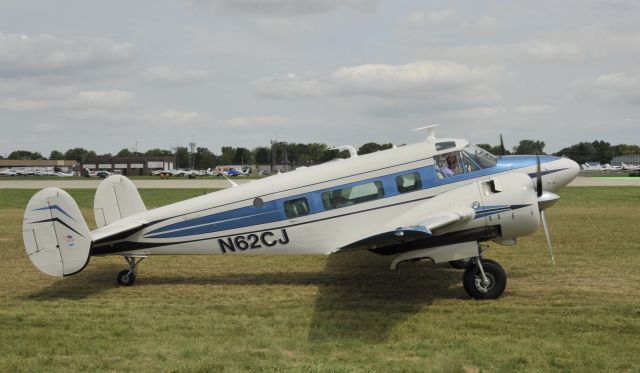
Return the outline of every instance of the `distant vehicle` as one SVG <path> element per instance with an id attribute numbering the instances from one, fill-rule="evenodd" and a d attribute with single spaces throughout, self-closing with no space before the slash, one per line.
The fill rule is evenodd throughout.
<path id="1" fill-rule="evenodd" d="M 34 265 L 46 274 L 60 277 L 76 274 L 84 269 L 92 256 L 120 255 L 128 262 L 128 267 L 117 274 L 117 283 L 126 286 L 133 285 L 137 276 L 136 267 L 144 258 L 154 255 L 196 255 L 209 254 L 326 255 L 341 251 L 369 250 L 378 254 L 395 256 L 389 266 L 395 270 L 400 263 L 426 259 L 435 263 L 468 261 L 461 281 L 469 296 L 478 299 L 494 299 L 500 297 L 507 284 L 507 274 L 497 262 L 484 257 L 487 240 L 506 246 L 515 246 L 517 238 L 536 232 L 542 223 L 551 254 L 551 241 L 544 212 L 561 198 L 554 193 L 574 179 L 579 171 L 578 164 L 567 158 L 551 156 L 494 156 L 463 139 L 437 138 L 431 126 L 426 141 L 289 172 L 153 209 L 148 211 L 133 182 L 121 175 L 109 177 L 98 186 L 93 205 L 97 229 L 90 231 L 77 204 L 69 194 L 58 188 L 47 188 L 36 193 L 28 203 L 23 220 L 23 237 L 26 253 Z"/>
<path id="2" fill-rule="evenodd" d="M 15 170 L 11 169 L 3 169 L 5 170 L 0 170 L 0 176 L 17 176 L 17 172 Z"/>
<path id="3" fill-rule="evenodd" d="M 71 177 L 76 176 L 75 172 L 71 171 L 69 173 L 65 173 L 60 171 L 58 172 L 54 172 L 53 175 L 60 177 Z"/>
<path id="4" fill-rule="evenodd" d="M 115 174 L 108 171 L 102 170 L 97 170 L 93 171 L 88 169 L 85 169 L 84 176 L 89 177 L 108 178 L 106 177 L 110 176 Z M 72 176 L 74 175 L 70 175 L 68 176 Z"/>

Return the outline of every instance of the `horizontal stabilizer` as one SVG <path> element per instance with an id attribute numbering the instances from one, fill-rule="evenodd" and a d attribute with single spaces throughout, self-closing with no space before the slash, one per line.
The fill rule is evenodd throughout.
<path id="1" fill-rule="evenodd" d="M 34 265 L 40 270 L 46 274 L 54 276 L 64 276 L 73 274 L 82 270 L 89 260 L 92 237 L 88 227 L 77 205 L 70 195 L 58 188 L 47 188 L 36 193 L 29 202 L 24 215 L 23 226 L 23 237 L 26 253 Z"/>
<path id="2" fill-rule="evenodd" d="M 97 189 L 94 201 L 94 211 L 97 228 L 100 228 L 130 216 L 146 211 L 146 208 L 142 200 L 134 183 L 124 176 L 118 175 L 112 175 L 101 182 Z"/>

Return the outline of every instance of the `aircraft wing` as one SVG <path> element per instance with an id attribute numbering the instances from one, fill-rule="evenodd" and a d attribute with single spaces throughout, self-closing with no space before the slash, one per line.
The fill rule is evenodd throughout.
<path id="1" fill-rule="evenodd" d="M 382 233 L 372 235 L 342 247 L 338 250 L 360 248 L 371 248 L 380 247 L 397 244 L 401 242 L 408 242 L 423 239 L 427 239 L 446 229 L 459 225 L 471 220 L 475 217 L 475 212 L 471 207 L 458 206 L 432 213 L 422 217 L 418 221 L 410 212 L 393 220 L 395 222 L 405 220 L 409 224 L 398 225 L 394 228 L 387 227 Z M 410 222 L 415 220 L 415 224 Z"/>

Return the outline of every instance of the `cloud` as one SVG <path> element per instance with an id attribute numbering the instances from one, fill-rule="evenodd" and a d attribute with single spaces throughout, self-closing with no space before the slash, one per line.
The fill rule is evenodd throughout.
<path id="1" fill-rule="evenodd" d="M 495 76 L 495 72 L 490 68 L 483 68 L 445 61 L 420 61 L 403 65 L 369 64 L 340 68 L 332 74 L 333 81 L 342 88 L 343 93 L 378 95 L 384 95 L 392 93 L 415 92 L 430 90 L 446 87 L 458 87 L 485 80 L 489 76 Z"/>
<path id="2" fill-rule="evenodd" d="M 132 102 L 133 96 L 130 92 L 116 90 L 98 91 L 83 91 L 69 92 L 67 86 L 59 89 L 51 88 L 44 90 L 44 92 L 37 92 L 26 98 L 11 97 L 0 101 L 0 108 L 8 111 L 17 112 L 27 112 L 61 108 L 65 109 L 74 108 L 120 108 L 128 105 Z"/>
<path id="3" fill-rule="evenodd" d="M 551 105 L 541 104 L 543 105 L 520 105 L 513 108 L 513 112 L 519 114 L 531 115 L 548 114 L 552 113 L 557 112 L 557 108 Z"/>
<path id="4" fill-rule="evenodd" d="M 465 120 L 472 119 L 493 118 L 507 114 L 506 108 L 502 106 L 478 106 L 457 110 L 447 111 L 441 114 L 441 118 L 448 119 Z"/>
<path id="5" fill-rule="evenodd" d="M 360 100 L 364 97 L 374 105 L 381 105 L 380 99 L 388 101 L 384 106 L 401 108 L 407 111 L 407 105 L 460 107 L 493 104 L 502 100 L 501 96 L 494 85 L 501 80 L 502 70 L 499 66 L 480 67 L 445 61 L 419 61 L 401 65 L 377 64 L 370 64 L 342 67 L 327 76 L 311 73 L 301 75 L 289 74 L 283 78 L 275 78 L 271 77 L 259 79 L 252 83 L 258 94 L 273 98 L 356 98 Z M 400 100 L 406 103 L 390 102 Z"/>
<path id="6" fill-rule="evenodd" d="M 455 10 L 451 9 L 443 9 L 445 10 L 433 11 L 429 11 L 425 12 L 417 11 L 413 12 L 409 15 L 408 20 L 411 25 L 418 26 L 440 26 L 450 24 L 455 20 L 456 14 Z"/>
<path id="7" fill-rule="evenodd" d="M 276 126 L 289 125 L 295 122 L 289 118 L 284 117 L 276 115 L 271 116 L 262 116 L 240 117 L 235 117 L 225 120 L 224 124 L 231 127 L 267 127 Z"/>
<path id="8" fill-rule="evenodd" d="M 207 116 L 205 113 L 195 112 L 186 112 L 180 111 L 173 109 L 166 109 L 156 115 L 160 121 L 165 122 L 181 124 L 187 123 L 203 119 Z"/>
<path id="9" fill-rule="evenodd" d="M 68 39 L 46 34 L 30 36 L 22 34 L 0 34 L 0 74 L 6 77 L 47 75 L 48 74 L 62 74 L 84 70 L 89 70 L 101 68 L 129 61 L 132 57 L 132 46 L 128 43 L 122 43 L 107 39 L 87 38 L 72 38 Z"/>
<path id="10" fill-rule="evenodd" d="M 640 100 L 640 72 L 619 72 L 608 74 L 600 75 L 594 78 L 585 79 L 581 79 L 575 82 L 576 92 L 576 97 L 581 98 L 593 99 L 603 102 L 621 102 L 637 104 Z"/>
<path id="11" fill-rule="evenodd" d="M 255 80 L 252 84 L 257 93 L 264 96 L 274 98 L 301 98 L 326 97 L 336 93 L 336 88 L 332 84 L 324 78 L 312 73 L 301 75 L 291 73 L 282 78 L 266 77 Z"/>
<path id="12" fill-rule="evenodd" d="M 488 16 L 482 16 L 477 18 L 470 23 L 465 27 L 468 32 L 479 33 L 494 33 L 499 29 L 499 25 L 497 21 L 494 17 Z"/>
<path id="13" fill-rule="evenodd" d="M 209 70 L 179 69 L 173 68 L 166 66 L 154 66 L 146 69 L 141 73 L 142 77 L 150 81 L 175 84 L 198 82 L 208 79 L 210 72 Z"/>
<path id="14" fill-rule="evenodd" d="M 214 10 L 225 10 L 233 12 L 249 14 L 256 14 L 262 16 L 280 17 L 297 16 L 303 16 L 329 12 L 341 8 L 346 8 L 362 12 L 369 12 L 375 10 L 378 4 L 378 0 L 325 0 L 321 1 L 315 0 L 191 0 L 188 2 L 195 6 L 210 8 Z"/>

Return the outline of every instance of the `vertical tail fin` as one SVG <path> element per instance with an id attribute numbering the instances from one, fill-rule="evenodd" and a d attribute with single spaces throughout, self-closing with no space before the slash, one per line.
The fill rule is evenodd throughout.
<path id="1" fill-rule="evenodd" d="M 58 188 L 46 188 L 35 194 L 30 200 L 25 211 L 23 223 L 23 238 L 26 252 L 33 264 L 40 270 L 46 274 L 54 276 L 65 276 L 74 274 L 83 270 L 89 260 L 92 238 L 88 227 L 76 203 L 69 194 Z"/>
<path id="2" fill-rule="evenodd" d="M 125 176 L 117 175 L 112 175 L 102 181 L 100 185 L 98 186 L 94 200 L 94 211 L 97 228 L 99 228 L 135 214 L 146 211 L 146 208 L 134 183 Z"/>

